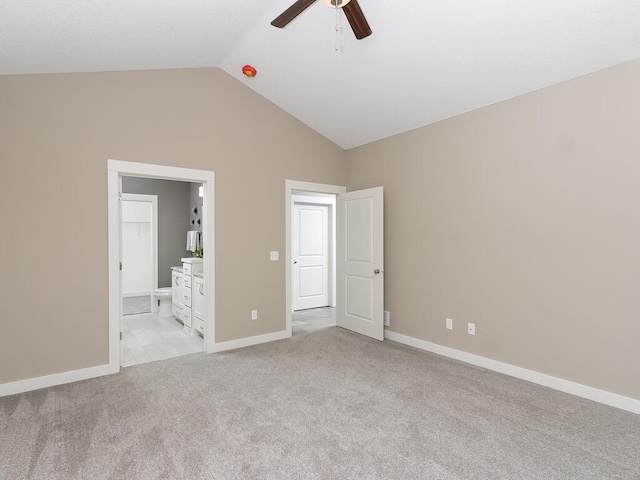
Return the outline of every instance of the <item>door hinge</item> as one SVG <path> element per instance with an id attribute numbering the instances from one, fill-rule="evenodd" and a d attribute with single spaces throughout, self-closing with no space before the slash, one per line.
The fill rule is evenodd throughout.
<path id="1" fill-rule="evenodd" d="M 121 330 L 120 332 L 120 340 L 122 340 L 123 335 Z"/>
<path id="2" fill-rule="evenodd" d="M 119 262 L 119 270 L 122 271 L 122 262 Z"/>

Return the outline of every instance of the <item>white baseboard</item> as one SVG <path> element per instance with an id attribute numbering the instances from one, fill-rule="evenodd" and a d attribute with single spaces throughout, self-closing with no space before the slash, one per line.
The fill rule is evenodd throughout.
<path id="1" fill-rule="evenodd" d="M 291 336 L 284 330 L 282 331 L 245 338 L 223 342 L 215 343 L 213 351 L 215 353 L 264 343 L 288 338 Z"/>
<path id="2" fill-rule="evenodd" d="M 43 388 L 55 386 L 74 382 L 106 375 L 112 373 L 109 368 L 109 365 L 98 366 L 33 378 L 2 384 L 0 384 L 0 397 L 22 393 Z"/>
<path id="3" fill-rule="evenodd" d="M 152 292 L 150 291 L 141 291 L 139 292 L 132 292 L 124 293 L 123 291 L 122 297 L 125 298 L 133 297 L 146 296 L 151 296 Z"/>
<path id="4" fill-rule="evenodd" d="M 557 390 L 637 414 L 640 414 L 640 400 L 634 399 L 548 375 L 494 360 L 477 355 L 432 343 L 412 337 L 386 330 L 385 338 L 410 346 L 494 371 L 534 383 Z"/>

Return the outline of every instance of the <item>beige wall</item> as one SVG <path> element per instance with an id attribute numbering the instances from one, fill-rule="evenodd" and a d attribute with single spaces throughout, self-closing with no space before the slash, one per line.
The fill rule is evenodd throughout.
<path id="1" fill-rule="evenodd" d="M 284 179 L 348 185 L 350 190 L 385 185 L 386 308 L 391 311 L 393 331 L 640 399 L 638 368 L 640 361 L 640 209 L 640 135 L 640 62 L 635 61 L 346 152 L 222 72 L 212 69 L 0 77 L 0 248 L 2 252 L 0 363 L 0 383 L 107 363 L 107 158 L 211 170 L 216 172 L 216 312 L 218 341 L 284 330 L 284 263 L 268 261 L 269 250 L 280 250 L 284 259 Z M 466 336 L 466 321 L 476 322 L 477 336 Z M 443 329 L 446 316 L 454 318 L 454 332 Z M 260 321 L 249 321 L 250 309 L 259 309 Z"/>
<path id="2" fill-rule="evenodd" d="M 635 61 L 348 151 L 348 190 L 383 185 L 385 189 L 385 305 L 390 312 L 392 331 L 639 399 L 640 387 L 640 61 Z M 476 322 L 476 337 L 466 334 L 466 322 Z M 454 318 L 454 332 L 445 331 L 445 317 Z"/>
<path id="3" fill-rule="evenodd" d="M 286 179 L 335 184 L 346 184 L 345 152 L 219 69 L 157 71 L 0 77 L 0 223 L 3 229 L 0 246 L 3 275 L 0 280 L 2 333 L 0 337 L 0 383 L 104 364 L 108 362 L 107 198 L 107 159 L 152 163 L 215 171 L 216 187 L 216 341 L 223 341 L 285 329 L 285 271 L 283 261 L 269 262 L 269 250 L 285 251 L 284 199 Z M 250 321 L 250 309 L 259 309 L 259 321 Z"/>

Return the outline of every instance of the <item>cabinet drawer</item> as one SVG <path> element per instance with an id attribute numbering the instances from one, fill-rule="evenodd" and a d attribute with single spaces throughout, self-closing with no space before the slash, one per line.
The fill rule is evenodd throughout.
<path id="1" fill-rule="evenodd" d="M 181 302 L 184 306 L 191 307 L 191 301 L 192 297 L 190 288 L 182 288 L 181 291 Z"/>
<path id="2" fill-rule="evenodd" d="M 193 328 L 194 328 L 199 332 L 203 334 L 204 334 L 204 323 L 203 319 L 194 316 L 193 319 Z"/>
<path id="3" fill-rule="evenodd" d="M 174 304 L 172 304 L 172 314 L 175 318 L 180 320 L 181 322 L 182 320 L 182 308 Z"/>
<path id="4" fill-rule="evenodd" d="M 192 279 L 191 275 L 186 275 L 188 276 L 184 276 L 183 281 L 183 286 L 187 288 L 191 288 L 192 286 Z"/>
<path id="5" fill-rule="evenodd" d="M 181 317 L 181 321 L 182 319 L 184 325 L 190 327 L 192 326 L 191 308 L 183 308 L 182 310 Z"/>
<path id="6" fill-rule="evenodd" d="M 183 263 L 183 273 L 184 273 L 186 277 L 187 275 L 190 276 L 192 272 L 192 265 L 189 263 Z"/>

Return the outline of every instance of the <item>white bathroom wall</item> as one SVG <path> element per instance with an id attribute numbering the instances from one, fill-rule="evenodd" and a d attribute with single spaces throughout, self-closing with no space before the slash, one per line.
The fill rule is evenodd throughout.
<path id="1" fill-rule="evenodd" d="M 153 255 L 152 220 L 152 203 L 146 202 L 122 200 L 122 249 L 123 273 L 122 280 L 123 296 L 132 296 L 148 294 L 153 290 Z"/>

